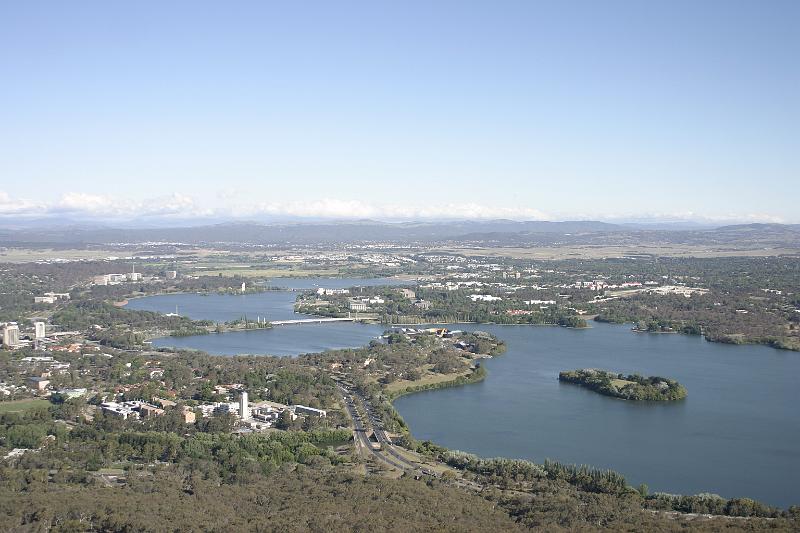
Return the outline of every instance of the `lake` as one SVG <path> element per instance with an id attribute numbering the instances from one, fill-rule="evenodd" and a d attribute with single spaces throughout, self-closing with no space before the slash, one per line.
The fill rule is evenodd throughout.
<path id="1" fill-rule="evenodd" d="M 386 327 L 379 325 L 331 323 L 279 326 L 271 329 L 253 330 L 185 337 L 166 337 L 153 340 L 153 347 L 171 347 L 203 350 L 215 355 L 255 354 L 262 355 L 293 356 L 333 349 L 363 346 L 382 334 Z M 292 311 L 297 292 L 273 290 L 259 293 L 242 294 L 170 294 L 131 299 L 125 308 L 170 313 L 177 309 L 179 314 L 198 320 L 211 320 L 217 322 L 226 322 L 245 317 L 254 321 L 259 317 L 269 320 L 286 320 L 309 317 Z M 283 278 L 273 280 L 270 285 L 294 289 L 345 288 L 358 286 L 401 285 L 409 282 L 392 278 L 316 278 Z"/>
<path id="2" fill-rule="evenodd" d="M 542 462 L 547 459 L 613 469 L 625 475 L 630 484 L 647 483 L 652 491 L 692 494 L 707 491 L 726 497 L 749 497 L 784 507 L 800 503 L 800 414 L 798 410 L 800 365 L 800 354 L 756 346 L 735 346 L 710 343 L 697 336 L 633 333 L 628 326 L 597 324 L 587 330 L 546 327 L 502 326 L 478 326 L 507 341 L 508 352 L 484 363 L 489 374 L 483 382 L 462 387 L 423 392 L 399 398 L 394 404 L 417 438 L 487 457 L 504 456 Z M 604 396 L 589 390 L 557 381 L 559 371 L 587 367 L 676 378 L 688 389 L 688 399 L 676 402 L 630 402 Z"/>
<path id="3" fill-rule="evenodd" d="M 508 352 L 484 363 L 489 373 L 484 382 L 461 387 L 423 392 L 399 398 L 394 404 L 418 439 L 429 439 L 441 445 L 482 455 L 521 458 L 542 462 L 546 458 L 613 469 L 625 475 L 631 484 L 648 483 L 650 490 L 686 494 L 712 492 L 727 497 L 745 496 L 783 507 L 800 503 L 800 422 L 798 377 L 800 373 L 800 354 L 756 346 L 733 346 L 706 342 L 700 337 L 671 334 L 632 333 L 629 327 L 594 323 L 592 329 L 576 330 L 556 327 L 459 325 L 452 328 L 490 331 L 507 342 Z M 272 329 L 154 340 L 154 345 L 201 349 L 218 355 L 247 354 L 289 355 L 363 345 L 382 333 L 384 326 L 336 323 L 276 327 Z M 165 295 L 132 300 L 128 307 L 173 313 L 176 304 L 186 316 L 220 321 L 261 316 L 274 320 L 299 317 L 291 312 L 295 293 L 274 291 L 247 295 Z M 559 371 L 586 367 L 669 377 L 679 380 L 688 390 L 687 400 L 665 403 L 634 403 L 611 398 L 557 380 Z M 370 280 L 352 280 L 349 285 L 366 285 Z"/>

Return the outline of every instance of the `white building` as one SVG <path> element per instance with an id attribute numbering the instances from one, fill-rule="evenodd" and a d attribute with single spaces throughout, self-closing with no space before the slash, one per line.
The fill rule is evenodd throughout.
<path id="1" fill-rule="evenodd" d="M 345 295 L 349 294 L 349 289 L 336 289 L 318 288 L 316 292 L 319 295 Z"/>
<path id="2" fill-rule="evenodd" d="M 349 305 L 349 309 L 355 311 L 366 311 L 367 309 L 367 304 L 364 302 L 358 301 L 354 301 L 350 300 L 348 304 Z"/>
<path id="3" fill-rule="evenodd" d="M 239 415 L 242 420 L 246 420 L 251 418 L 251 414 L 248 401 L 248 393 L 245 391 L 243 391 L 240 396 L 239 403 Z"/>
<path id="4" fill-rule="evenodd" d="M 111 401 L 112 402 L 103 402 L 100 406 L 104 414 L 120 418 L 124 420 L 130 418 L 139 418 L 139 414 L 135 409 L 141 406 L 134 402 L 129 402 L 119 403 Z"/>
<path id="5" fill-rule="evenodd" d="M 46 335 L 46 323 L 39 321 L 34 323 L 35 333 L 35 339 L 43 339 Z"/>
<path id="6" fill-rule="evenodd" d="M 324 410 L 314 408 L 301 405 L 294 405 L 294 412 L 299 414 L 314 415 L 323 418 L 327 416 L 327 412 Z"/>
<path id="7" fill-rule="evenodd" d="M 9 322 L 3 324 L 3 345 L 7 347 L 17 347 L 20 343 L 20 337 L 19 328 L 16 322 Z"/>
<path id="8" fill-rule="evenodd" d="M 473 294 L 468 297 L 474 302 L 479 301 L 489 302 L 502 300 L 502 297 L 498 297 L 486 294 Z"/>

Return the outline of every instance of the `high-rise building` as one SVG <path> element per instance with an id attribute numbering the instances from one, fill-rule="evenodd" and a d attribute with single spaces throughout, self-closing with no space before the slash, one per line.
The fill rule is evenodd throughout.
<path id="1" fill-rule="evenodd" d="M 250 408 L 248 402 L 248 394 L 245 390 L 241 394 L 239 401 L 239 412 L 241 420 L 247 420 L 251 418 Z"/>
<path id="2" fill-rule="evenodd" d="M 35 332 L 35 339 L 43 339 L 46 335 L 46 326 L 45 322 L 37 321 L 39 322 L 34 322 Z"/>
<path id="3" fill-rule="evenodd" d="M 19 328 L 16 322 L 10 322 L 4 324 L 3 333 L 3 345 L 7 347 L 14 347 L 18 345 L 20 340 Z"/>

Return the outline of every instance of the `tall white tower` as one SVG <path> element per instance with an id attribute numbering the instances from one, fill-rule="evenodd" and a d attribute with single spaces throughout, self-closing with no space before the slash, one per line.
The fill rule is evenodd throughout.
<path id="1" fill-rule="evenodd" d="M 252 417 L 251 416 L 248 401 L 248 394 L 245 390 L 241 394 L 239 402 L 239 412 L 241 420 L 246 420 Z"/>
<path id="2" fill-rule="evenodd" d="M 34 322 L 35 332 L 35 339 L 38 340 L 44 338 L 46 335 L 46 326 L 45 322 L 37 321 L 39 322 Z"/>
<path id="3" fill-rule="evenodd" d="M 3 344 L 7 347 L 14 347 L 19 345 L 19 329 L 17 323 L 13 322 L 8 322 L 10 323 L 6 323 L 3 332 Z"/>

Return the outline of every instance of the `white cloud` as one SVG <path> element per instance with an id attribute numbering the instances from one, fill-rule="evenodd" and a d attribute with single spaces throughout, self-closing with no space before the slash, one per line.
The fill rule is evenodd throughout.
<path id="1" fill-rule="evenodd" d="M 157 216 L 170 216 L 193 217 L 206 216 L 212 213 L 211 210 L 199 207 L 191 197 L 176 193 L 171 195 L 142 200 L 121 199 L 108 196 L 74 192 L 63 194 L 60 200 L 49 206 L 45 214 L 64 214 L 114 218 L 119 217 L 129 218 Z"/>
<path id="2" fill-rule="evenodd" d="M 226 195 L 225 199 L 217 195 L 217 205 L 213 208 L 199 204 L 193 197 L 178 193 L 146 199 L 123 198 L 80 192 L 69 192 L 52 202 L 35 201 L 11 197 L 7 192 L 0 191 L 0 219 L 50 218 L 65 216 L 74 219 L 100 220 L 109 222 L 142 219 L 180 219 L 185 220 L 211 218 L 218 220 L 233 219 L 342 219 L 346 220 L 369 219 L 392 221 L 415 220 L 476 220 L 499 219 L 526 220 L 603 220 L 611 222 L 647 222 L 688 221 L 713 223 L 762 222 L 786 223 L 785 219 L 774 215 L 757 213 L 708 215 L 692 212 L 654 213 L 607 213 L 601 214 L 547 213 L 533 207 L 517 206 L 492 206 L 474 202 L 468 203 L 443 202 L 420 205 L 412 201 L 389 203 L 372 203 L 361 200 L 327 198 L 302 201 L 247 203 L 246 195 Z"/>
<path id="3" fill-rule="evenodd" d="M 764 213 L 699 213 L 692 211 L 681 211 L 675 212 L 631 213 L 620 213 L 590 214 L 571 215 L 579 219 L 608 221 L 609 222 L 646 222 L 650 221 L 659 222 L 684 222 L 688 221 L 711 224 L 740 223 L 789 223 L 793 222 L 783 217 Z"/>
<path id="4" fill-rule="evenodd" d="M 257 204 L 249 207 L 241 208 L 240 212 L 250 216 L 263 215 L 315 218 L 352 219 L 412 220 L 417 219 L 490 219 L 503 218 L 533 220 L 542 220 L 548 217 L 539 210 L 528 208 L 493 207 L 472 203 L 464 204 L 448 203 L 429 205 L 415 205 L 410 202 L 403 204 L 371 204 L 358 200 L 320 199 L 322 200 L 299 201 L 284 203 L 274 202 Z"/>
<path id="5" fill-rule="evenodd" d="M 0 191 L 0 216 L 22 215 L 39 212 L 47 208 L 42 204 L 38 204 L 32 201 L 20 199 L 13 199 L 6 191 Z"/>

